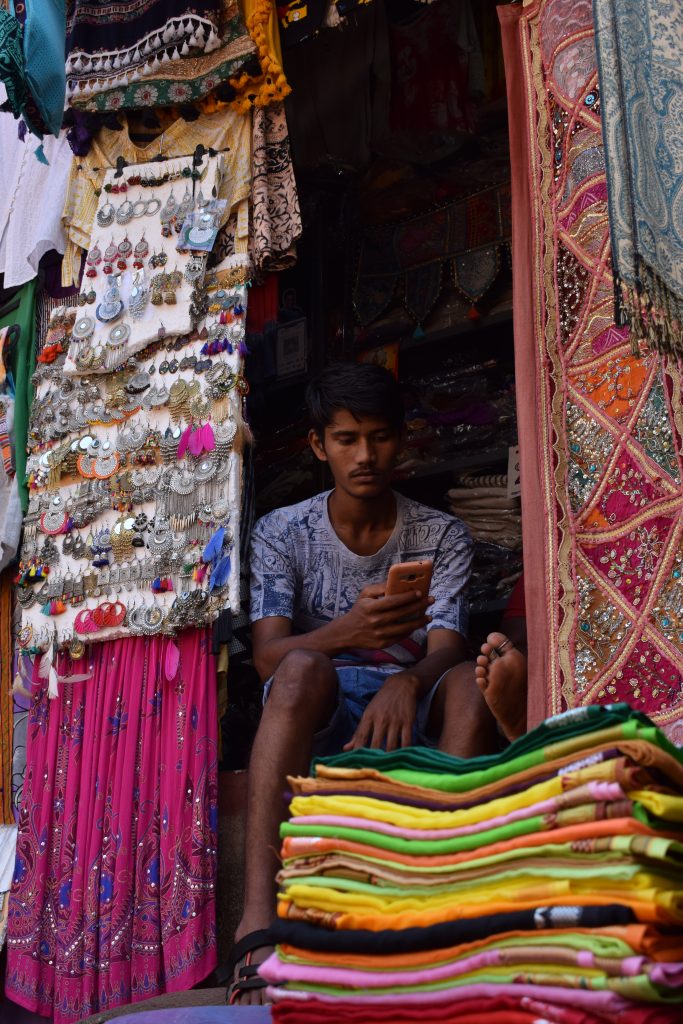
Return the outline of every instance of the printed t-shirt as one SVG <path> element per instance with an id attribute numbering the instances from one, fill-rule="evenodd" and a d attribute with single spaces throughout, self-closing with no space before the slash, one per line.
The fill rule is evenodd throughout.
<path id="1" fill-rule="evenodd" d="M 292 620 L 295 633 L 311 632 L 349 612 L 364 586 L 386 582 L 390 565 L 408 561 L 430 560 L 434 563 L 430 595 L 436 600 L 430 609 L 431 621 L 426 628 L 414 631 L 409 637 L 381 651 L 358 649 L 346 651 L 334 660 L 336 664 L 371 664 L 389 672 L 417 662 L 426 652 L 427 629 L 448 629 L 467 635 L 468 609 L 464 593 L 470 574 L 471 542 L 466 528 L 458 519 L 395 493 L 396 525 L 385 545 L 372 556 L 358 555 L 346 547 L 334 531 L 328 512 L 329 490 L 296 505 L 273 511 L 256 522 L 251 541 L 251 621 L 278 615 Z"/>

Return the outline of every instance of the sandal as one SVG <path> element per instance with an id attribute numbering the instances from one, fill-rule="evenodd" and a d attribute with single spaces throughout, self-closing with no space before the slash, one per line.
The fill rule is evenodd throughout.
<path id="1" fill-rule="evenodd" d="M 267 986 L 267 982 L 258 975 L 259 965 L 252 965 L 252 954 L 262 947 L 272 945 L 269 929 L 261 929 L 249 933 L 236 943 L 227 964 L 221 973 L 219 984 L 231 979 L 226 990 L 226 1004 L 233 1005 L 236 998 L 244 992 L 263 989 Z M 238 972 L 237 978 L 234 977 L 235 969 L 241 960 L 245 960 Z"/>

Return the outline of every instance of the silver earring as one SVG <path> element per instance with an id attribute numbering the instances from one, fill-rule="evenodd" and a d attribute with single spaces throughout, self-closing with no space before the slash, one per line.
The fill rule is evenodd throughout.
<path id="1" fill-rule="evenodd" d="M 107 202 L 98 212 L 96 218 L 98 225 L 102 227 L 109 227 L 114 221 L 116 213 L 115 209 L 111 202 Z"/>

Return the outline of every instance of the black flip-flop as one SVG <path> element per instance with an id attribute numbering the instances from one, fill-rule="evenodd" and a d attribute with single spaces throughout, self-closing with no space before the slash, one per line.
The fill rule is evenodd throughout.
<path id="1" fill-rule="evenodd" d="M 228 962 L 219 978 L 219 983 L 230 980 L 226 990 L 226 1002 L 232 1006 L 236 997 L 246 992 L 266 988 L 267 982 L 258 975 L 258 965 L 252 965 L 251 960 L 252 954 L 262 947 L 273 945 L 269 929 L 261 929 L 249 933 L 235 944 Z M 238 972 L 237 978 L 233 977 L 236 968 L 242 959 L 246 960 Z"/>

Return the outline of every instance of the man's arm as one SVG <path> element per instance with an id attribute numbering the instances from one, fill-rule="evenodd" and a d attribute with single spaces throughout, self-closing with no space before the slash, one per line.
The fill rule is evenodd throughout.
<path id="1" fill-rule="evenodd" d="M 389 676 L 383 686 L 368 705 L 351 740 L 345 745 L 344 750 L 366 747 L 377 748 L 384 745 L 386 751 L 410 745 L 419 700 L 425 696 L 442 675 L 465 659 L 466 645 L 464 638 L 454 630 L 435 628 L 429 631 L 427 641 L 427 653 L 423 659 L 407 669 Z"/>
<path id="2" fill-rule="evenodd" d="M 292 636 L 292 620 L 283 616 L 269 616 L 256 621 L 252 624 L 252 636 L 254 664 L 263 682 L 271 677 L 286 654 L 294 650 L 307 650 L 322 653 L 332 657 L 350 648 L 381 649 L 403 638 L 429 621 L 426 612 L 431 599 L 422 597 L 418 592 L 384 597 L 385 583 L 365 587 L 348 613 L 312 631 Z"/>

